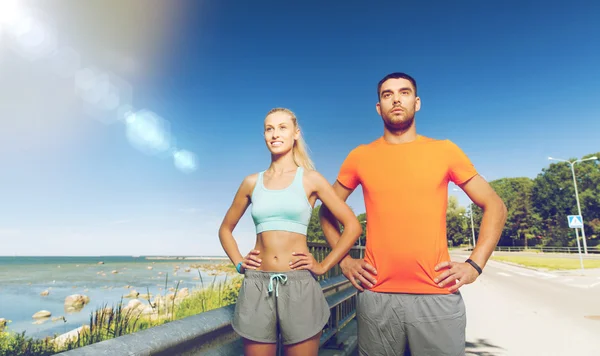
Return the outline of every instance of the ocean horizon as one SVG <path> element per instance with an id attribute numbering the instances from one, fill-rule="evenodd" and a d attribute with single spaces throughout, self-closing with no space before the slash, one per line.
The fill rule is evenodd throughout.
<path id="1" fill-rule="evenodd" d="M 210 265 L 226 263 L 230 260 L 224 256 L 175 256 L 167 255 L 133 256 L 113 256 L 0 256 L 0 317 L 11 321 L 7 326 L 8 330 L 16 332 L 25 332 L 26 336 L 43 337 L 65 333 L 88 323 L 92 312 L 106 306 L 115 306 L 122 300 L 125 305 L 131 299 L 123 298 L 133 290 L 143 294 L 169 294 L 168 288 L 187 288 L 192 291 L 226 279 L 226 275 L 221 272 L 206 270 Z M 91 301 L 78 311 L 67 310 L 64 305 L 65 297 L 74 294 L 81 294 L 89 297 Z M 43 310 L 50 311 L 51 317 L 40 323 L 31 316 Z M 41 294 L 48 290 L 46 297 Z"/>

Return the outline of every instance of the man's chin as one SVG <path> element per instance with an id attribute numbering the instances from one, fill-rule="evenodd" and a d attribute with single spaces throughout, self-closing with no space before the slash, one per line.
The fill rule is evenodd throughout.
<path id="1" fill-rule="evenodd" d="M 405 131 L 409 129 L 413 124 L 415 120 L 405 120 L 401 121 L 395 121 L 386 122 L 386 126 L 390 129 L 396 131 Z"/>

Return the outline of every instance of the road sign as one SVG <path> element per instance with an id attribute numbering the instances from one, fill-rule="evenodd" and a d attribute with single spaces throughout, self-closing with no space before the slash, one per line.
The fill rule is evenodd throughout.
<path id="1" fill-rule="evenodd" d="M 569 227 L 572 228 L 583 228 L 583 221 L 581 216 L 579 215 L 569 215 L 568 218 Z"/>

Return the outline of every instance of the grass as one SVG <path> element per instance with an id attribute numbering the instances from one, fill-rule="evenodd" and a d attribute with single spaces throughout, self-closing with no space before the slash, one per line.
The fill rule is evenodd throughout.
<path id="1" fill-rule="evenodd" d="M 497 256 L 491 258 L 494 260 L 504 262 L 510 262 L 529 267 L 537 268 L 541 268 L 549 270 L 567 270 L 580 269 L 581 267 L 579 258 L 562 258 L 542 257 L 520 256 Z M 584 260 L 584 268 L 600 268 L 600 260 Z"/>
<path id="2" fill-rule="evenodd" d="M 143 308 L 127 308 L 122 299 L 116 306 L 111 307 L 105 306 L 91 313 L 89 324 L 82 327 L 73 338 L 60 342 L 53 341 L 54 337 L 47 337 L 43 339 L 37 339 L 27 336 L 23 333 L 16 333 L 8 331 L 0 331 L 0 356 L 46 356 L 129 334 L 207 311 L 235 303 L 241 283 L 243 277 L 239 276 L 216 284 L 216 276 L 210 285 L 204 288 L 204 283 L 198 269 L 201 283 L 200 288 L 191 292 L 189 296 L 179 301 L 176 297 L 179 291 L 179 281 L 176 286 L 173 294 L 158 296 L 153 300 L 146 300 L 153 313 L 147 314 L 143 313 Z M 165 281 L 165 291 L 167 291 L 168 283 L 168 274 Z"/>

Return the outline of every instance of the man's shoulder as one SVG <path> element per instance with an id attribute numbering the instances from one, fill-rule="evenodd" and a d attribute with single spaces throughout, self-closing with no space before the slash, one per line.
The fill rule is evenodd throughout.
<path id="1" fill-rule="evenodd" d="M 420 142 L 426 144 L 430 147 L 437 149 L 442 149 L 444 150 L 451 149 L 454 147 L 458 147 L 451 139 L 447 138 L 435 138 L 424 136 L 420 136 Z"/>
<path id="2" fill-rule="evenodd" d="M 418 136 L 418 141 L 422 143 L 433 143 L 442 144 L 442 145 L 447 143 L 451 141 L 447 138 L 437 138 L 421 135 Z"/>
<path id="3" fill-rule="evenodd" d="M 349 153 L 349 155 L 359 155 L 367 151 L 371 148 L 377 147 L 381 139 L 382 138 L 378 138 L 367 143 L 363 143 L 359 144 L 352 149 Z"/>

